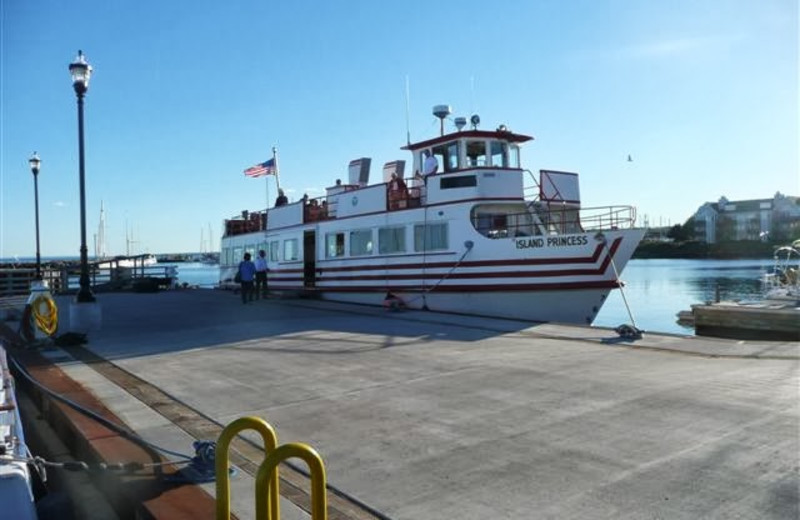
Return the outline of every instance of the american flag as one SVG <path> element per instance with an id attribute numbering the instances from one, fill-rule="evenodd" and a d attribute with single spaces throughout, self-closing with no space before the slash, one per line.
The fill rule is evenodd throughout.
<path id="1" fill-rule="evenodd" d="M 268 175 L 272 175 L 276 174 L 275 162 L 274 158 L 265 162 L 257 164 L 251 167 L 244 170 L 244 174 L 249 177 L 258 177 Z"/>

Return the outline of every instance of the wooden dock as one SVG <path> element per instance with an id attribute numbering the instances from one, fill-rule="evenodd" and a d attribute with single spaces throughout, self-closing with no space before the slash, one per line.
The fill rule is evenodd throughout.
<path id="1" fill-rule="evenodd" d="M 768 301 L 750 303 L 732 302 L 722 302 L 691 306 L 697 335 L 733 338 L 738 339 L 760 339 L 787 340 L 800 341 L 800 308 L 796 303 Z"/>

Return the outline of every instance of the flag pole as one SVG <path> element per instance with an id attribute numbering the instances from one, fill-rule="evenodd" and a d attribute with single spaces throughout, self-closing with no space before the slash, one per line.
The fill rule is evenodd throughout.
<path id="1" fill-rule="evenodd" d="M 270 203 L 269 183 L 268 181 L 269 175 L 265 175 L 266 197 L 265 214 L 269 207 Z"/>
<path id="2" fill-rule="evenodd" d="M 278 147 L 274 146 L 272 148 L 275 171 L 276 185 L 278 190 L 280 190 L 279 171 L 278 163 L 277 148 Z"/>

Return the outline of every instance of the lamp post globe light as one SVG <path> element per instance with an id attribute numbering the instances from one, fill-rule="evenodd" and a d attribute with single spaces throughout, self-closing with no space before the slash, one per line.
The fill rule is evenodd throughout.
<path id="1" fill-rule="evenodd" d="M 76 303 L 90 303 L 96 301 L 90 287 L 88 263 L 88 254 L 86 236 L 85 180 L 84 142 L 83 119 L 83 102 L 84 96 L 88 89 L 92 68 L 85 59 L 83 53 L 79 49 L 77 58 L 68 66 L 77 98 L 78 112 L 79 163 L 80 197 L 81 244 L 80 249 L 80 287 L 76 299 Z"/>
<path id="2" fill-rule="evenodd" d="M 36 244 L 36 280 L 42 280 L 41 267 L 40 245 L 39 230 L 38 190 L 38 176 L 40 169 L 41 161 L 35 150 L 28 161 L 33 175 L 34 181 L 35 207 L 35 222 Z"/>

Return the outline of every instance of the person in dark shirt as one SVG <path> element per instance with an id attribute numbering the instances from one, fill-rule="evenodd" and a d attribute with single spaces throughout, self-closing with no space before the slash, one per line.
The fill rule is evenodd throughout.
<path id="1" fill-rule="evenodd" d="M 251 254 L 246 252 L 244 255 L 243 260 L 239 265 L 239 270 L 241 289 L 242 302 L 245 304 L 253 301 L 254 295 L 254 281 L 256 270 L 255 265 L 251 260 Z"/>
<path id="2" fill-rule="evenodd" d="M 289 204 L 288 203 L 288 199 L 285 195 L 282 189 L 278 189 L 278 197 L 276 198 L 275 205 L 277 207 L 281 206 Z"/>

